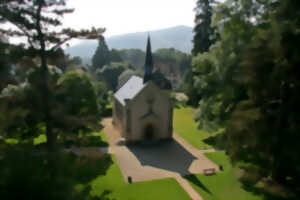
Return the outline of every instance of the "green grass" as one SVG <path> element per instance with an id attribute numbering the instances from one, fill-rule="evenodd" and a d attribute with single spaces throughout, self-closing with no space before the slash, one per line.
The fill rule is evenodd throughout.
<path id="1" fill-rule="evenodd" d="M 114 198 L 118 200 L 169 200 L 190 200 L 190 198 L 187 194 L 176 181 L 175 179 L 164 179 L 152 181 L 145 182 L 141 182 L 130 184 L 125 184 L 123 177 L 114 157 L 113 158 L 113 163 L 108 170 L 105 176 L 100 176 L 91 182 L 92 190 L 92 195 L 100 196 L 106 189 L 112 192 L 107 196 L 112 199 Z"/>
<path id="2" fill-rule="evenodd" d="M 209 149 L 214 147 L 212 146 L 207 143 L 205 143 L 205 140 L 216 135 L 217 133 L 218 132 L 210 133 L 206 131 L 200 130 L 199 130 L 195 121 L 194 120 L 194 115 L 195 111 L 193 108 L 189 107 L 182 107 L 178 109 L 174 109 L 174 118 L 173 123 L 174 131 L 192 145 L 198 149 Z"/>
<path id="3" fill-rule="evenodd" d="M 100 137 L 98 138 L 103 142 L 108 143 L 108 141 L 103 129 L 102 130 L 98 132 L 94 132 L 89 135 L 94 136 Z"/>
<path id="4" fill-rule="evenodd" d="M 104 147 L 108 146 L 108 141 L 104 132 L 104 130 L 102 130 L 98 132 L 93 132 L 86 136 L 85 139 L 86 140 L 88 140 L 86 146 L 99 146 Z M 46 143 L 46 138 L 45 134 L 41 134 L 41 135 L 35 138 L 34 139 L 34 145 L 38 145 L 44 143 Z M 8 141 L 6 142 L 13 143 L 17 143 L 17 140 L 12 139 L 8 139 Z"/>
<path id="5" fill-rule="evenodd" d="M 108 145 L 108 141 L 103 129 L 102 130 L 98 132 L 94 132 L 90 134 L 84 139 L 88 141 L 86 141 L 84 146 L 92 146 L 103 147 L 107 147 Z"/>
<path id="6" fill-rule="evenodd" d="M 45 143 L 46 141 L 46 136 L 43 134 L 41 134 L 41 135 L 33 139 L 33 141 L 34 145 L 38 145 L 42 143 Z M 6 139 L 5 142 L 9 144 L 17 144 L 20 142 L 16 139 L 13 139 L 9 138 L 11 139 Z"/>
<path id="7" fill-rule="evenodd" d="M 206 200 L 265 200 L 274 199 L 274 198 L 260 192 L 255 193 L 244 189 L 243 184 L 237 179 L 236 175 L 238 171 L 238 167 L 233 167 L 230 162 L 229 159 L 224 152 L 216 152 L 214 153 L 206 153 L 205 155 L 211 160 L 219 165 L 223 165 L 225 171 L 219 172 L 215 175 L 211 176 L 199 175 L 190 175 L 185 177 L 190 183 L 195 190 Z"/>
<path id="8" fill-rule="evenodd" d="M 44 143 L 46 143 L 47 140 L 45 134 L 42 134 L 38 137 L 34 138 L 34 145 L 38 145 Z"/>

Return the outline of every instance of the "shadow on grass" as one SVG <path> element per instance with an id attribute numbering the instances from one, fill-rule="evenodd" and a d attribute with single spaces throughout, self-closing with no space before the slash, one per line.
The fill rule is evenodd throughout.
<path id="1" fill-rule="evenodd" d="M 296 198 L 290 197 L 276 196 L 278 195 L 271 194 L 267 192 L 262 189 L 255 187 L 251 184 L 244 182 L 241 181 L 243 185 L 242 187 L 247 191 L 252 193 L 256 195 L 262 195 L 264 200 L 296 200 Z"/>
<path id="2" fill-rule="evenodd" d="M 225 142 L 223 134 L 216 134 L 218 135 L 211 136 L 203 140 L 204 143 L 214 147 L 214 148 L 219 149 L 225 149 L 226 145 L 224 142 L 224 140 Z"/>
<path id="3" fill-rule="evenodd" d="M 63 148 L 80 147 L 107 147 L 109 144 L 106 142 L 102 140 L 100 136 L 86 136 L 84 137 L 83 137 L 78 140 L 66 140 L 61 144 L 63 147 Z"/>
<path id="4" fill-rule="evenodd" d="M 89 182 L 100 176 L 104 176 L 113 162 L 110 156 L 107 155 L 101 158 L 82 157 L 78 157 L 73 154 L 60 152 L 60 153 L 55 154 L 55 163 L 50 164 L 50 160 L 54 161 L 44 153 L 36 154 L 36 149 L 30 149 L 30 150 L 20 147 L 7 149 L 0 160 L 0 193 L 1 199 L 21 199 L 25 200 L 40 199 L 47 200 L 54 199 L 58 200 L 73 199 L 87 199 L 91 200 L 108 199 L 107 196 L 111 191 L 106 191 L 103 193 L 96 196 L 91 196 L 91 187 Z"/>
<path id="5" fill-rule="evenodd" d="M 186 179 L 196 185 L 209 194 L 212 195 L 211 191 L 203 185 L 201 181 L 194 175 L 189 175 L 185 176 Z"/>
<path id="6" fill-rule="evenodd" d="M 247 165 L 249 166 L 242 166 L 239 168 L 243 170 L 243 171 L 242 175 L 238 178 L 239 180 L 242 184 L 243 189 L 256 195 L 262 195 L 264 200 L 295 200 L 297 199 L 293 193 L 286 188 L 269 179 L 262 180 L 261 177 L 262 175 L 256 170 L 258 169 L 254 167 L 256 166 L 251 166 Z M 258 188 L 257 185 L 261 185 Z"/>
<path id="7" fill-rule="evenodd" d="M 83 145 L 87 147 L 107 147 L 108 145 L 108 143 L 104 141 L 103 142 L 99 136 L 88 136 L 84 138 Z"/>

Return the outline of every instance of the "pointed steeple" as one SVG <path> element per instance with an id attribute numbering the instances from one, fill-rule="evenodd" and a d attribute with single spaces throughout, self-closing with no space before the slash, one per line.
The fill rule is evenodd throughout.
<path id="1" fill-rule="evenodd" d="M 148 35 L 147 47 L 146 54 L 145 64 L 144 68 L 145 68 L 144 80 L 143 82 L 145 83 L 150 80 L 151 80 L 152 73 L 153 69 L 153 59 L 152 55 L 151 46 L 150 35 Z"/>

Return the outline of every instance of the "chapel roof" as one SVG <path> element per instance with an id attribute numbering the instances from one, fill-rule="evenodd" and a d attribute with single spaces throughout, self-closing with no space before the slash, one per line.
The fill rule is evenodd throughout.
<path id="1" fill-rule="evenodd" d="M 132 76 L 114 95 L 117 100 L 123 105 L 125 105 L 125 99 L 131 99 L 135 97 L 135 96 L 147 85 L 143 83 L 143 78 L 136 76 Z"/>

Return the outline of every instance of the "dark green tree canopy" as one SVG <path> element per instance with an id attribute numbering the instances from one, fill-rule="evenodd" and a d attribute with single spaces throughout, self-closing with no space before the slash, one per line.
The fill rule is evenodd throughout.
<path id="1" fill-rule="evenodd" d="M 299 114 L 300 112 L 298 104 L 300 99 L 299 50 L 300 41 L 299 36 L 300 18 L 299 13 L 300 1 L 266 1 L 236 0 L 220 4 L 216 9 L 214 25 L 217 29 L 220 36 L 219 41 L 212 45 L 209 51 L 196 56 L 193 61 L 193 70 L 198 74 L 194 74 L 195 84 L 202 98 L 197 112 L 198 123 L 201 128 L 213 129 L 221 127 L 225 128 L 222 140 L 231 159 L 236 162 L 252 163 L 244 169 L 252 168 L 259 177 L 254 184 L 263 177 L 268 177 L 275 181 L 280 183 L 289 189 L 289 195 L 299 196 L 300 190 L 299 186 L 300 174 L 299 168 L 300 160 L 296 152 L 300 152 L 300 148 L 297 142 L 300 138 Z"/>
<path id="2" fill-rule="evenodd" d="M 94 72 L 98 70 L 98 69 L 102 69 L 104 65 L 106 65 L 110 63 L 111 61 L 111 55 L 107 45 L 104 39 L 105 38 L 101 38 L 100 40 L 99 38 L 98 46 L 94 55 L 92 59 L 92 69 Z"/>
<path id="3" fill-rule="evenodd" d="M 215 3 L 215 0 L 197 0 L 197 5 L 195 9 L 196 12 L 194 33 L 195 33 L 193 41 L 194 45 L 193 49 L 192 51 L 193 55 L 197 55 L 198 53 L 202 53 L 208 51 L 209 47 L 214 43 L 214 30 L 211 26 L 212 17 L 213 11 L 212 4 Z"/>
<path id="4" fill-rule="evenodd" d="M 172 90 L 172 85 L 170 81 L 160 72 L 158 70 L 156 71 L 152 74 L 151 81 L 153 81 L 160 89 L 167 90 Z"/>
<path id="5" fill-rule="evenodd" d="M 101 70 L 97 70 L 96 72 L 96 76 L 99 81 L 104 81 L 107 85 L 108 89 L 111 90 L 115 91 L 117 89 L 118 83 L 118 79 L 120 75 L 127 67 L 124 63 L 112 63 L 108 65 L 105 65 Z"/>
<path id="6" fill-rule="evenodd" d="M 123 60 L 120 53 L 117 49 L 112 49 L 110 52 L 110 61 L 113 62 L 122 62 Z"/>

